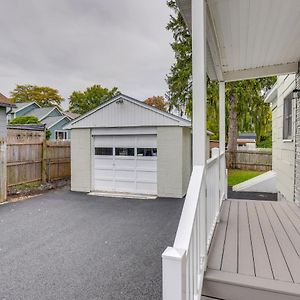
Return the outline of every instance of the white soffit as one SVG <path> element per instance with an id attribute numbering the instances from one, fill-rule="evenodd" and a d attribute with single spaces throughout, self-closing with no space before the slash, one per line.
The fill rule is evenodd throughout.
<path id="1" fill-rule="evenodd" d="M 266 76 L 293 73 L 297 71 L 300 58 L 300 0 L 207 0 L 207 39 L 211 54 L 207 56 L 208 62 L 208 71 L 209 77 L 211 72 L 209 67 L 211 63 L 215 66 L 215 74 L 219 80 L 231 81 Z M 176 0 L 189 27 L 191 28 L 191 0 Z"/>

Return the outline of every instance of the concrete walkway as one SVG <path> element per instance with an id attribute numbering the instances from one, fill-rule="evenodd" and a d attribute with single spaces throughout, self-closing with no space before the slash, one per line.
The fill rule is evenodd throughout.
<path id="1" fill-rule="evenodd" d="M 86 300 L 99 299 L 112 300 L 116 299 L 141 300 L 161 299 L 161 254 L 165 248 L 173 243 L 183 204 L 183 200 L 168 199 L 146 200 L 118 199 L 89 196 L 85 194 L 65 191 L 56 191 L 26 201 L 8 204 L 0 206 L 0 299 L 10 300 L 33 299 Z"/>

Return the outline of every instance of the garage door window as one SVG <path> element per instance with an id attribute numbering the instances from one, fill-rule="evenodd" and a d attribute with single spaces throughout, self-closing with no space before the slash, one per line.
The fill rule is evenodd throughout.
<path id="1" fill-rule="evenodd" d="M 105 147 L 96 147 L 95 150 L 95 155 L 105 156 L 109 156 L 113 155 L 113 148 Z"/>
<path id="2" fill-rule="evenodd" d="M 134 148 L 115 148 L 115 155 L 118 156 L 134 156 Z"/>
<path id="3" fill-rule="evenodd" d="M 137 148 L 137 156 L 157 156 L 157 148 Z"/>

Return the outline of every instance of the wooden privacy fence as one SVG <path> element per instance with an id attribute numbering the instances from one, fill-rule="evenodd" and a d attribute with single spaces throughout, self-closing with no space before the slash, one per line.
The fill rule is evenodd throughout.
<path id="1" fill-rule="evenodd" d="M 235 161 L 233 163 L 233 167 L 237 169 L 248 170 L 267 171 L 272 170 L 272 151 L 269 149 L 257 149 L 253 150 L 240 150 L 236 151 L 234 157 L 235 157 Z M 228 158 L 229 154 L 230 153 L 226 152 L 226 157 L 227 165 L 228 167 Z"/>
<path id="2" fill-rule="evenodd" d="M 69 178 L 71 174 L 70 167 L 70 141 L 44 141 L 42 142 L 31 142 L 11 143 L 7 144 L 7 185 L 10 186 L 35 182 L 48 182 L 55 180 Z"/>

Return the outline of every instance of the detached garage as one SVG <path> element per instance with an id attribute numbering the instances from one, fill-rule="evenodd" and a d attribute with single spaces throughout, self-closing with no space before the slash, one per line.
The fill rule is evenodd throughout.
<path id="1" fill-rule="evenodd" d="M 70 123 L 67 128 L 72 130 L 71 137 L 71 190 L 89 192 L 93 191 L 144 194 L 156 195 L 162 197 L 183 197 L 186 193 L 191 171 L 191 143 L 191 122 L 187 120 L 162 111 L 130 97 L 120 94 L 109 101 Z"/>

